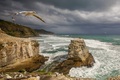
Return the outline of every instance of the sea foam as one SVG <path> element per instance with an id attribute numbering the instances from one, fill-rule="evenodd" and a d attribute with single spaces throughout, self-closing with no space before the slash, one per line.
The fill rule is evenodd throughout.
<path id="1" fill-rule="evenodd" d="M 93 56 L 95 59 L 95 63 L 93 67 L 89 68 L 84 67 L 80 68 L 79 67 L 77 68 L 72 68 L 69 73 L 70 76 L 73 77 L 82 77 L 97 78 L 97 80 L 104 80 L 108 77 L 112 75 L 112 76 L 120 74 L 120 63 L 119 65 L 120 61 L 120 46 L 118 45 L 112 45 L 112 43 L 106 42 L 102 42 L 98 40 L 90 39 L 85 39 L 85 42 L 88 47 L 90 52 Z M 72 38 L 68 36 L 66 37 L 54 35 L 50 35 L 48 36 L 42 36 L 38 38 L 36 38 L 39 42 L 40 40 L 40 52 L 41 50 L 40 55 L 42 52 L 42 55 L 49 56 L 50 58 L 48 62 L 52 62 L 53 61 L 55 57 L 65 55 L 67 55 L 67 50 L 68 50 L 67 46 L 71 43 L 69 42 L 74 38 Z M 54 51 L 55 52 L 50 52 L 50 51 Z"/>

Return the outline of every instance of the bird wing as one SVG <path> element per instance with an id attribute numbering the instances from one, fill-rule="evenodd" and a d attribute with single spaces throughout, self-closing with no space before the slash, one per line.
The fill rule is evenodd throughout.
<path id="1" fill-rule="evenodd" d="M 19 14 L 23 14 L 27 13 L 27 11 L 20 11 Z"/>
<path id="2" fill-rule="evenodd" d="M 35 14 L 33 14 L 33 16 L 39 19 L 43 22 L 45 23 L 45 21 L 39 16 Z"/>
<path id="3" fill-rule="evenodd" d="M 25 16 L 29 16 L 34 14 L 34 11 L 22 11 L 18 13 L 20 14 L 24 14 Z"/>

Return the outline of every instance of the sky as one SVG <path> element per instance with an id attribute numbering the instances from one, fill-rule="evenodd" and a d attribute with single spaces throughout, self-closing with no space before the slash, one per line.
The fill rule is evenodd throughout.
<path id="1" fill-rule="evenodd" d="M 10 14 L 15 12 L 24 11 L 36 11 L 38 15 L 42 17 L 45 21 L 46 23 L 41 22 L 41 21 L 34 17 L 30 16 L 19 15 L 15 17 L 16 21 L 15 23 L 28 26 L 34 29 L 43 29 L 54 32 L 54 33 L 63 34 L 120 34 L 120 0 L 0 0 L 0 19 L 6 20 L 9 21 L 13 22 L 12 21 Z"/>

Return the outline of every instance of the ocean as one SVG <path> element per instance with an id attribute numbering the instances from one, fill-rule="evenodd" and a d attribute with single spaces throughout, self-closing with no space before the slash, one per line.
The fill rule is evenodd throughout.
<path id="1" fill-rule="evenodd" d="M 96 63 L 95 63 L 93 67 L 89 68 L 85 67 L 72 68 L 69 73 L 70 76 L 73 77 L 93 78 L 96 78 L 98 80 L 105 80 L 109 77 L 120 75 L 120 36 L 118 35 L 40 35 L 40 37 L 36 37 L 35 39 L 40 43 L 40 54 L 51 57 L 49 59 L 49 61 L 45 64 L 48 64 L 55 60 L 55 56 L 56 57 L 60 60 L 65 60 L 65 57 L 58 57 L 61 56 L 67 55 L 68 51 L 68 45 L 71 43 L 69 42 L 75 38 L 82 38 L 84 39 L 86 44 L 88 48 L 90 53 L 92 54 L 94 58 Z"/>

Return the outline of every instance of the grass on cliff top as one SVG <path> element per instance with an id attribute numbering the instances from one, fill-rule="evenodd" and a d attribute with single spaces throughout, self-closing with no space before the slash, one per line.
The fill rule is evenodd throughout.
<path id="1" fill-rule="evenodd" d="M 36 32 L 32 29 L 28 27 L 17 24 L 10 22 L 2 20 L 0 20 L 0 27 L 3 31 L 9 35 L 19 37 L 25 37 L 34 36 L 38 36 L 38 33 Z"/>

